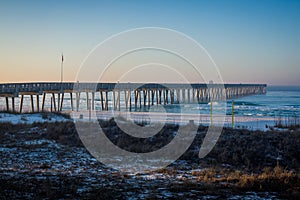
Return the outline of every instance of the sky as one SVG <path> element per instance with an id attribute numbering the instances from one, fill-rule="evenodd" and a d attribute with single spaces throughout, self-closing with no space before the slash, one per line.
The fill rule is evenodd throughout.
<path id="1" fill-rule="evenodd" d="M 90 53 L 97 45 L 113 35 L 132 29 L 146 27 L 158 27 L 175 30 L 192 38 L 204 47 L 215 63 L 224 82 L 229 83 L 265 83 L 271 85 L 300 85 L 300 1 L 266 0 L 221 1 L 216 0 L 182 1 L 169 0 L 159 1 L 154 0 L 148 1 L 55 1 L 18 1 L 0 1 L 0 82 L 4 83 L 11 82 L 33 82 L 60 81 L 61 59 L 61 54 L 64 54 L 63 71 L 63 81 L 77 81 L 80 68 Z M 156 66 L 151 69 L 158 69 L 152 74 L 153 78 L 160 66 Z M 145 73 L 150 75 L 151 71 L 145 66 Z M 119 71 L 116 66 L 112 73 Z M 117 81 L 113 78 L 107 81 Z M 162 71 L 168 71 L 166 67 Z M 186 69 L 182 67 L 182 72 Z M 140 69 L 136 71 L 144 71 Z"/>

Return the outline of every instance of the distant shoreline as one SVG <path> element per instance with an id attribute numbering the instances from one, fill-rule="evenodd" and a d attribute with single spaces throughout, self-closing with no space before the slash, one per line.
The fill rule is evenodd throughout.
<path id="1" fill-rule="evenodd" d="M 163 123 L 184 125 L 192 122 L 197 125 L 209 126 L 211 123 L 209 114 L 204 114 L 196 115 L 198 114 L 174 113 L 146 112 L 130 112 L 108 111 L 97 111 L 89 113 L 89 111 L 82 111 L 80 112 L 67 112 L 57 113 L 45 112 L 25 113 L 21 113 L 0 112 L 0 123 L 10 123 L 14 124 L 23 123 L 32 123 L 36 122 L 43 123 L 47 122 L 64 121 L 91 121 L 95 121 L 95 119 L 105 120 L 109 120 L 114 117 L 122 116 L 126 119 L 136 122 L 157 123 Z M 274 127 L 276 119 L 271 117 L 235 116 L 234 119 L 234 128 L 240 128 L 252 130 L 269 130 L 269 127 Z M 228 127 L 232 127 L 232 116 L 228 115 L 224 116 L 215 114 L 212 119 L 213 119 L 213 125 L 220 126 Z M 27 117 L 30 120 L 26 120 Z"/>

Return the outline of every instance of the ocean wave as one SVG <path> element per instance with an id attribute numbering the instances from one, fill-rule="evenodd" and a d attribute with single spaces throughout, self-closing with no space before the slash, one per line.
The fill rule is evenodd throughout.
<path id="1" fill-rule="evenodd" d="M 237 101 L 233 103 L 235 104 L 233 105 L 242 106 L 263 106 L 263 105 L 256 103 L 249 102 L 245 101 Z M 231 103 L 230 101 L 229 103 Z"/>
<path id="2" fill-rule="evenodd" d="M 244 116 L 253 116 L 253 113 L 243 113 Z"/>
<path id="3" fill-rule="evenodd" d="M 212 102 L 213 107 L 215 105 L 216 106 L 220 104 L 217 102 Z M 207 104 L 207 105 L 211 105 L 211 102 L 210 102 L 208 103 Z"/>

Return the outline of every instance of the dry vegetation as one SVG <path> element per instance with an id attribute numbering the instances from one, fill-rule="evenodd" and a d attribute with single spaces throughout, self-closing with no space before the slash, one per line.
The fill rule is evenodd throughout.
<path id="1" fill-rule="evenodd" d="M 176 162 L 164 169 L 153 172 L 153 174 L 160 173 L 173 177 L 187 173 L 193 178 L 187 178 L 180 181 L 173 181 L 166 183 L 168 191 L 173 192 L 184 192 L 188 193 L 195 190 L 203 194 L 209 194 L 218 195 L 221 199 L 227 193 L 241 193 L 245 191 L 261 191 L 276 192 L 280 197 L 293 199 L 300 197 L 300 132 L 296 130 L 276 131 L 267 131 L 267 132 L 243 130 L 235 130 L 228 128 L 224 129 L 216 145 L 209 155 L 203 159 L 198 159 L 198 152 L 208 127 L 200 126 L 196 137 L 192 145 L 180 159 L 187 163 L 183 167 Z M 1 144 L 12 147 L 22 137 L 29 140 L 33 139 L 42 138 L 53 140 L 60 144 L 72 147 L 83 147 L 73 122 L 57 122 L 55 123 L 35 123 L 31 125 L 13 125 L 9 123 L 4 123 L 0 124 L 0 136 Z M 178 125 L 165 125 L 161 131 L 156 135 L 148 139 L 135 138 L 126 134 L 119 129 L 113 120 L 99 122 L 105 133 L 115 144 L 129 151 L 138 152 L 145 152 L 154 150 L 165 145 L 173 139 L 178 128 Z M 45 189 L 39 190 L 41 197 L 50 197 L 56 198 L 61 197 L 63 193 L 68 193 L 72 194 L 73 189 L 77 187 L 76 184 L 80 184 L 81 177 L 74 177 L 60 176 L 55 178 L 55 183 L 49 179 L 41 180 L 36 180 L 32 177 L 27 180 L 31 185 L 28 190 L 34 192 L 33 188 L 37 186 Z M 120 185 L 115 188 L 103 188 L 95 187 L 95 190 L 89 193 L 88 197 L 94 198 L 98 196 L 99 192 L 106 195 L 100 197 L 107 198 L 120 196 L 119 188 L 124 186 Z M 1 179 L 1 188 L 19 192 L 27 190 L 17 179 L 13 181 Z M 37 126 L 37 130 L 45 130 L 38 134 L 16 134 Z M 131 178 L 126 175 L 118 175 L 116 179 L 124 180 Z M 123 190 L 128 192 L 132 190 L 139 193 L 139 188 L 133 188 L 129 187 Z M 47 190 L 47 188 L 57 188 L 57 192 Z M 150 187 L 154 191 L 159 185 L 155 185 Z M 104 179 L 110 180 L 111 175 L 107 175 Z M 139 174 L 135 176 L 139 180 Z"/>

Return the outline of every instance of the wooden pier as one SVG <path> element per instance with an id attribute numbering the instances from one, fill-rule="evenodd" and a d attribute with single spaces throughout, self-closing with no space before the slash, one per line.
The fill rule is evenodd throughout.
<path id="1" fill-rule="evenodd" d="M 266 84 L 171 84 L 145 83 L 90 83 L 68 82 L 61 83 L 51 82 L 47 83 L 41 82 L 36 83 L 14 83 L 0 84 L 0 98 L 5 98 L 6 110 L 21 113 L 23 108 L 24 96 L 30 96 L 30 108 L 31 112 L 37 112 L 44 111 L 45 107 L 45 101 L 50 95 L 51 109 L 52 112 L 60 112 L 63 108 L 64 94 L 70 93 L 70 109 L 79 111 L 80 107 L 80 95 L 85 92 L 86 104 L 86 109 L 95 110 L 95 96 L 98 92 L 101 110 L 109 110 L 108 100 L 110 95 L 112 103 L 111 109 L 120 110 L 123 106 L 127 111 L 135 110 L 139 107 L 163 104 L 197 103 L 215 101 L 223 101 L 229 99 L 233 99 L 249 95 L 266 94 Z M 15 98 L 20 98 L 18 109 L 16 109 Z M 39 96 L 42 95 L 42 101 L 40 106 Z M 121 95 L 123 95 L 123 99 L 121 102 Z M 9 102 L 11 97 L 11 107 Z"/>

